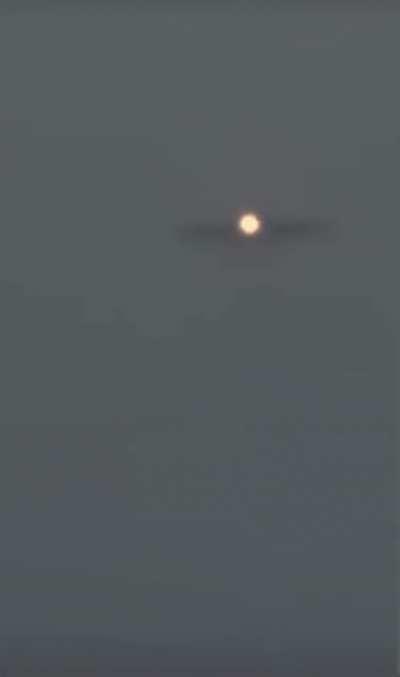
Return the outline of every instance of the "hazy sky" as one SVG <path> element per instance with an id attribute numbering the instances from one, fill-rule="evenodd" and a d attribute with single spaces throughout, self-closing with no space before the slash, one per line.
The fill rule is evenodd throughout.
<path id="1" fill-rule="evenodd" d="M 139 643 L 194 647 L 208 641 L 227 655 L 240 643 L 259 654 L 300 648 L 343 652 L 345 647 L 370 645 L 373 651 L 392 651 L 395 643 L 394 478 L 395 358 L 395 257 L 397 253 L 400 97 L 398 91 L 400 13 L 307 8 L 234 10 L 223 4 L 213 10 L 160 4 L 146 11 L 91 3 L 74 12 L 59 2 L 54 10 L 5 12 L 0 15 L 0 307 L 2 312 L 0 406 L 0 587 L 0 636 L 13 639 L 30 636 L 109 636 Z M 334 228 L 334 242 L 287 242 L 275 251 L 180 241 L 177 229 L 191 223 L 228 223 L 242 208 L 254 208 L 275 222 L 320 221 Z"/>

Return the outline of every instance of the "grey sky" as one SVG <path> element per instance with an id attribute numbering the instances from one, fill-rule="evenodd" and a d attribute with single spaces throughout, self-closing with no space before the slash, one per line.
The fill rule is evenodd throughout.
<path id="1" fill-rule="evenodd" d="M 1 593 L 0 627 L 5 657 L 19 639 L 34 636 L 110 636 L 136 643 L 177 646 L 195 656 L 206 642 L 233 656 L 238 643 L 255 656 L 293 650 L 339 653 L 352 646 L 391 652 L 395 641 L 394 495 L 395 339 L 395 255 L 397 244 L 400 98 L 398 93 L 399 13 L 304 9 L 239 11 L 171 8 L 133 11 L 122 5 L 114 12 L 88 5 L 75 13 L 60 3 L 55 11 L 3 13 L 0 20 L 1 150 L 0 244 L 2 335 L 0 399 Z M 194 221 L 219 224 L 249 205 L 276 221 L 321 220 L 335 228 L 335 243 L 289 241 L 271 256 L 263 249 L 183 245 L 176 228 Z"/>

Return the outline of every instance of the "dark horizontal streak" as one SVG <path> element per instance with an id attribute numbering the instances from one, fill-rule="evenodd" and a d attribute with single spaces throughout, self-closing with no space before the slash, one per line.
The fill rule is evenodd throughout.
<path id="1" fill-rule="evenodd" d="M 179 241 L 183 244 L 201 245 L 208 244 L 228 246 L 246 249 L 266 247 L 272 249 L 280 246 L 301 243 L 332 243 L 336 240 L 334 229 L 329 225 L 318 222 L 304 221 L 286 221 L 282 222 L 275 222 L 270 226 L 265 227 L 261 234 L 251 237 L 241 236 L 233 223 L 203 222 L 196 222 L 175 227 L 175 231 Z"/>

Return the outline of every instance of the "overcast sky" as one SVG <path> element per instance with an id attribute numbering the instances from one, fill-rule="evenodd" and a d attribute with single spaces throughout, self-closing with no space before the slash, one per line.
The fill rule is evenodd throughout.
<path id="1" fill-rule="evenodd" d="M 295 651 L 338 654 L 366 647 L 392 661 L 395 641 L 395 460 L 394 456 L 396 307 L 394 279 L 397 250 L 400 98 L 398 88 L 400 13 L 306 7 L 281 11 L 254 6 L 254 10 L 155 5 L 152 10 L 132 10 L 122 2 L 111 12 L 104 3 L 83 5 L 78 12 L 59 2 L 53 10 L 3 12 L 0 17 L 0 307 L 2 312 L 0 406 L 0 564 L 2 657 L 26 637 L 105 636 L 143 645 L 167 645 L 197 656 L 204 642 L 228 657 L 240 647 L 255 656 Z M 178 237 L 179 230 L 195 223 L 213 228 L 233 221 L 240 209 L 256 209 L 269 222 L 283 225 L 304 222 L 329 224 L 333 239 L 286 240 L 274 250 Z"/>

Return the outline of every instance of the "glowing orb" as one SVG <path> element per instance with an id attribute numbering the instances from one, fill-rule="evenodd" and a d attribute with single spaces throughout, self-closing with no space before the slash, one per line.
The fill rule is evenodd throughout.
<path id="1" fill-rule="evenodd" d="M 251 213 L 247 213 L 242 215 L 239 221 L 238 226 L 241 233 L 246 236 L 254 236 L 261 231 L 261 222 L 259 218 L 255 214 Z"/>

